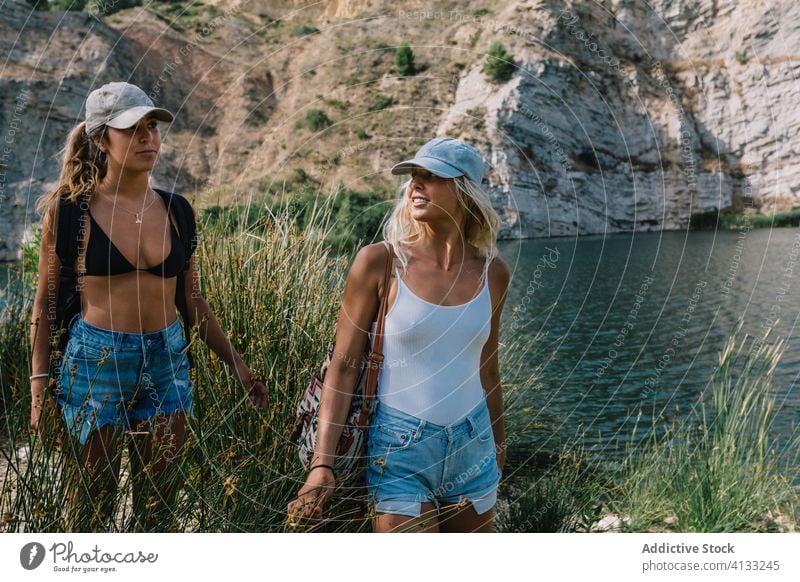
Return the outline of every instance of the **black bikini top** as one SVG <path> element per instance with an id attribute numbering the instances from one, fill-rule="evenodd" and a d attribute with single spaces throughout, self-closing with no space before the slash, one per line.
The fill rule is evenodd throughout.
<path id="1" fill-rule="evenodd" d="M 147 269 L 140 269 L 131 264 L 111 241 L 104 231 L 98 225 L 90 211 L 88 211 L 91 223 L 91 228 L 85 256 L 85 269 L 80 275 L 110 276 L 137 271 L 146 272 L 164 278 L 176 277 L 182 270 L 184 266 L 184 247 L 178 235 L 172 222 L 169 218 L 171 237 L 171 249 L 169 254 L 161 264 Z"/>

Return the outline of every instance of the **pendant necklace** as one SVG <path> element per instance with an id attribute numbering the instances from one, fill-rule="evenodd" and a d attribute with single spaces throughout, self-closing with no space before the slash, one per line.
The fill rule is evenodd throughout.
<path id="1" fill-rule="evenodd" d="M 142 217 L 145 211 L 155 202 L 156 198 L 154 195 L 152 200 L 139 212 L 133 212 L 126 209 L 120 205 L 115 202 L 114 204 L 115 208 L 122 210 L 127 213 L 135 216 L 135 224 L 142 224 Z"/>

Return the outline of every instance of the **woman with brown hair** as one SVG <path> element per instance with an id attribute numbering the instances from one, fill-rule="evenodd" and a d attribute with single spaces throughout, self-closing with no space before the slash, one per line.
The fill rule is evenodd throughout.
<path id="1" fill-rule="evenodd" d="M 388 306 L 384 324 L 383 359 L 378 380 L 377 404 L 368 431 L 366 485 L 371 502 L 373 531 L 475 532 L 492 530 L 493 511 L 505 456 L 505 434 L 498 357 L 499 322 L 510 278 L 508 267 L 497 255 L 498 216 L 480 185 L 484 170 L 482 159 L 471 146 L 451 138 L 436 138 L 423 145 L 414 158 L 393 166 L 394 174 L 412 174 L 384 229 L 384 242 L 361 248 L 348 274 L 337 330 L 334 355 L 326 374 L 319 409 L 315 456 L 305 482 L 287 509 L 291 521 L 322 517 L 323 507 L 335 487 L 334 454 L 350 405 L 359 361 L 384 293 L 388 293 Z M 382 281 L 392 249 L 398 257 L 390 282 Z"/>
<path id="2" fill-rule="evenodd" d="M 58 187 L 37 204 L 43 218 L 38 281 L 32 316 L 31 427 L 42 436 L 41 412 L 52 354 L 62 361 L 56 368 L 53 394 L 89 480 L 71 483 L 73 511 L 81 491 L 89 496 L 88 515 L 71 515 L 72 527 L 106 528 L 118 484 L 120 457 L 114 453 L 120 431 L 130 431 L 134 508 L 139 514 L 141 528 L 148 529 L 168 512 L 178 483 L 166 470 L 181 452 L 192 407 L 192 384 L 189 374 L 188 329 L 197 323 L 200 337 L 235 373 L 255 407 L 267 406 L 267 388 L 256 378 L 225 335 L 202 294 L 192 254 L 197 241 L 186 241 L 194 226 L 193 210 L 183 196 L 151 188 L 150 175 L 162 148 L 158 121 L 171 122 L 173 114 L 155 106 L 141 89 L 124 81 L 104 85 L 87 96 L 85 121 L 74 128 L 67 141 Z M 62 355 L 58 352 L 57 308 L 62 279 L 58 274 L 73 269 L 77 277 L 80 311 L 66 322 L 70 336 Z M 76 257 L 74 264 L 62 265 L 63 256 Z M 77 231 L 78 237 L 66 241 L 65 233 Z M 184 331 L 176 313 L 181 306 Z"/>

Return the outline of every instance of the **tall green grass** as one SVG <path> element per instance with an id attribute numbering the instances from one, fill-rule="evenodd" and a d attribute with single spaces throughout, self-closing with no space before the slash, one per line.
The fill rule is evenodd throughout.
<path id="1" fill-rule="evenodd" d="M 562 533 L 586 531 L 600 518 L 603 495 L 603 483 L 608 477 L 598 473 L 597 468 L 591 466 L 586 455 L 579 446 L 571 450 L 565 449 L 550 466 L 540 470 L 538 475 L 506 480 L 502 486 L 505 503 L 499 505 L 496 521 L 496 531 L 508 533 L 541 532 Z"/>
<path id="2" fill-rule="evenodd" d="M 773 531 L 778 529 L 781 517 L 788 525 L 794 522 L 798 504 L 800 437 L 796 432 L 787 442 L 777 443 L 770 435 L 776 412 L 774 397 L 770 393 L 774 369 L 785 348 L 784 340 L 768 343 L 769 330 L 761 338 L 742 335 L 740 321 L 720 356 L 719 366 L 710 383 L 710 397 L 699 404 L 694 415 L 687 422 L 675 426 L 665 435 L 649 438 L 643 450 L 629 450 L 623 478 L 610 503 L 615 513 L 630 517 L 629 530 L 644 531 L 671 523 L 671 530 L 685 532 L 736 532 Z"/>

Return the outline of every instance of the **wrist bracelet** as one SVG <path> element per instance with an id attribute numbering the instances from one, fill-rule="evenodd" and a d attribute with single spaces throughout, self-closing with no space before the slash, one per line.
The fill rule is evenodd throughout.
<path id="1" fill-rule="evenodd" d="M 317 468 L 322 467 L 330 469 L 333 474 L 334 478 L 336 477 L 334 467 L 331 466 L 326 464 L 318 464 L 309 469 L 309 472 Z"/>
<path id="2" fill-rule="evenodd" d="M 42 373 L 40 374 L 35 374 L 30 376 L 30 380 L 32 380 L 40 378 L 45 378 L 49 376 L 49 373 Z"/>

